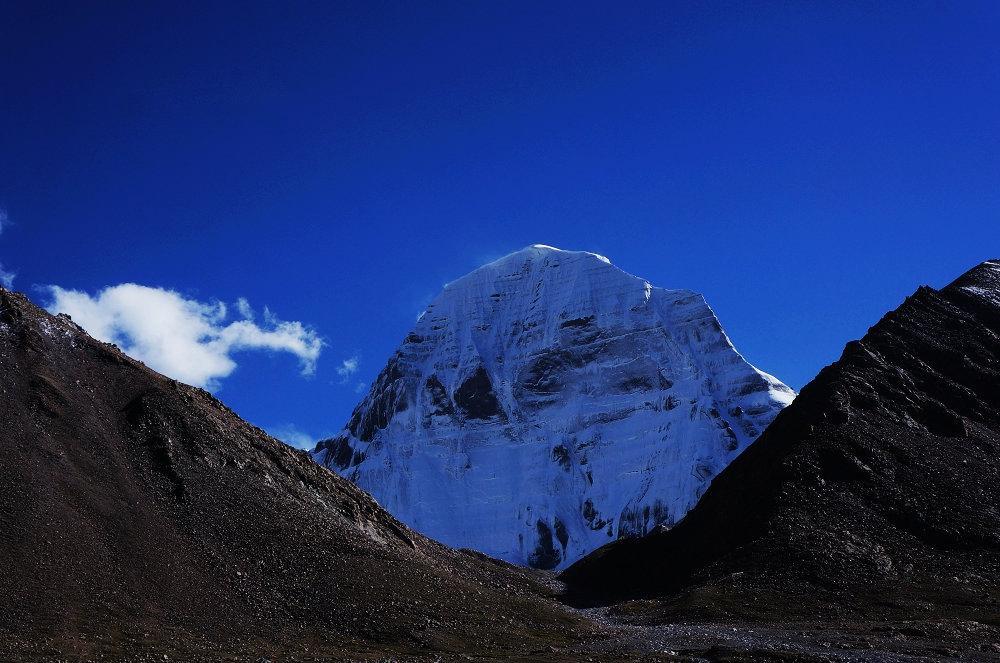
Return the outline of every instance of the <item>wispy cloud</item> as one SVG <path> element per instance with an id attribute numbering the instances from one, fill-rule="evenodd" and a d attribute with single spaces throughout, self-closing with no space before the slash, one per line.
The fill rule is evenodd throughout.
<path id="1" fill-rule="evenodd" d="M 323 436 L 314 436 L 301 430 L 293 424 L 286 423 L 266 428 L 267 432 L 273 437 L 293 447 L 307 450 L 311 450 L 315 447 L 315 443 Z"/>
<path id="2" fill-rule="evenodd" d="M 16 273 L 5 269 L 2 263 L 0 263 L 0 285 L 6 288 L 11 288 L 15 277 L 16 277 Z M 9 225 L 9 218 L 7 212 L 0 208 L 0 234 L 2 234 L 5 226 Z"/>
<path id="3" fill-rule="evenodd" d="M 312 374 L 324 344 L 316 332 L 297 321 L 281 321 L 265 308 L 264 326 L 256 325 L 243 309 L 252 311 L 244 299 L 236 305 L 243 319 L 227 323 L 227 307 L 221 302 L 206 303 L 186 298 L 172 290 L 127 283 L 106 288 L 92 296 L 84 292 L 49 285 L 49 312 L 68 314 L 94 337 L 120 346 L 124 352 L 166 375 L 193 385 L 214 389 L 238 367 L 232 355 L 238 351 L 259 350 L 290 353 L 298 358 L 303 376 Z"/>
<path id="4" fill-rule="evenodd" d="M 347 383 L 354 374 L 358 371 L 359 365 L 359 357 L 356 355 L 349 358 L 342 360 L 341 365 L 336 370 L 341 377 L 341 384 Z"/>
<path id="5" fill-rule="evenodd" d="M 248 300 L 244 297 L 237 298 L 236 307 L 238 312 L 243 319 L 253 321 L 255 314 Z"/>

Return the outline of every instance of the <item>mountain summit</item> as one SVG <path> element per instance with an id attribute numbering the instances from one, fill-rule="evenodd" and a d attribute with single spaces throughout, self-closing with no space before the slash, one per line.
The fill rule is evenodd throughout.
<path id="1" fill-rule="evenodd" d="M 748 364 L 734 348 L 705 299 L 694 291 L 660 289 L 613 266 L 607 258 L 593 253 L 565 251 L 538 243 L 494 261 L 447 285 L 427 309 L 389 361 L 340 434 L 317 444 L 314 457 L 372 494 L 388 510 L 415 529 L 453 546 L 473 548 L 512 562 L 542 568 L 560 568 L 609 541 L 673 524 L 695 504 L 713 477 L 735 458 L 795 396 L 786 385 Z"/>

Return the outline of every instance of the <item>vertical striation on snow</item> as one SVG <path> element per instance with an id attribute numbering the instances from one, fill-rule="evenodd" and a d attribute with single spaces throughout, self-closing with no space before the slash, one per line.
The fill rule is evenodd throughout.
<path id="1" fill-rule="evenodd" d="M 373 495 L 386 509 L 417 530 L 452 546 L 473 548 L 511 562 L 542 568 L 562 568 L 608 541 L 673 524 L 692 508 L 711 480 L 762 431 L 795 394 L 783 383 L 748 364 L 732 345 L 705 299 L 693 291 L 660 289 L 615 267 L 603 256 L 533 245 L 482 267 L 447 285 L 405 338 L 339 436 L 319 442 L 313 456 Z"/>

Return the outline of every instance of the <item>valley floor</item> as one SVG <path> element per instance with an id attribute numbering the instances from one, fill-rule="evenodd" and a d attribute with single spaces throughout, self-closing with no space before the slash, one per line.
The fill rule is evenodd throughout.
<path id="1" fill-rule="evenodd" d="M 7 639 L 0 647 L 0 658 L 28 662 L 128 661 L 137 663 L 168 661 L 226 661 L 256 663 L 285 661 L 307 663 L 323 661 L 394 662 L 427 661 L 547 661 L 558 663 L 585 661 L 596 663 L 612 661 L 793 661 L 885 663 L 946 660 L 1000 661 L 1000 630 L 982 623 L 956 620 L 870 623 L 859 622 L 766 624 L 687 622 L 658 624 L 642 623 L 658 610 L 654 603 L 633 602 L 623 606 L 577 610 L 580 615 L 600 625 L 600 634 L 583 637 L 570 645 L 562 638 L 550 646 L 519 651 L 477 651 L 475 634 L 470 632 L 467 653 L 444 653 L 415 650 L 382 651 L 337 644 L 331 638 L 313 642 L 294 651 L 260 651 L 251 643 L 222 651 L 179 636 L 153 643 L 93 641 L 83 637 L 74 643 Z"/>
<path id="2" fill-rule="evenodd" d="M 951 621 L 860 623 L 826 623 L 812 622 L 766 625 L 761 624 L 689 622 L 655 625 L 632 623 L 610 614 L 607 608 L 584 610 L 590 617 L 607 627 L 610 637 L 605 642 L 593 643 L 595 655 L 616 657 L 639 656 L 646 660 L 689 661 L 763 661 L 896 662 L 946 660 L 1000 660 L 1000 634 L 995 628 L 975 622 Z"/>

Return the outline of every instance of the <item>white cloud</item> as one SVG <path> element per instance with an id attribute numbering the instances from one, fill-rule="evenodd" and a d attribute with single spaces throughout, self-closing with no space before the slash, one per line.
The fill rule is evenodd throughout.
<path id="1" fill-rule="evenodd" d="M 352 356 L 352 357 L 342 360 L 341 365 L 336 370 L 338 374 L 342 377 L 341 383 L 344 384 L 358 371 L 359 365 L 359 356 Z"/>
<path id="2" fill-rule="evenodd" d="M 355 387 L 354 391 L 356 394 L 360 394 L 364 392 L 367 386 L 367 382 L 358 382 Z"/>
<path id="3" fill-rule="evenodd" d="M 8 289 L 12 287 L 16 273 L 9 271 L 4 268 L 2 263 L 0 263 L 0 285 Z M 0 234 L 2 234 L 4 227 L 9 224 L 9 218 L 5 210 L 0 209 Z"/>
<path id="4" fill-rule="evenodd" d="M 265 429 L 271 436 L 293 447 L 308 450 L 312 450 L 319 438 L 302 431 L 293 424 L 282 424 Z"/>
<path id="5" fill-rule="evenodd" d="M 255 316 L 254 312 L 247 299 L 243 297 L 237 298 L 236 307 L 241 317 L 246 320 L 253 320 Z"/>
<path id="6" fill-rule="evenodd" d="M 48 287 L 51 301 L 47 307 L 52 313 L 66 313 L 97 339 L 118 344 L 124 352 L 166 375 L 190 384 L 211 389 L 217 388 L 219 380 L 230 375 L 237 365 L 231 355 L 236 351 L 261 350 L 290 353 L 298 357 L 303 375 L 312 374 L 324 344 L 317 333 L 299 322 L 280 321 L 265 309 L 265 325 L 261 327 L 246 318 L 226 324 L 227 308 L 222 302 L 207 303 L 185 298 L 175 291 L 127 283 L 102 289 L 96 296 L 55 286 Z"/>

